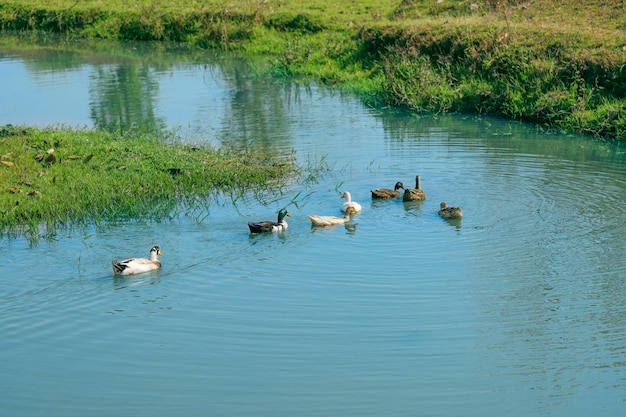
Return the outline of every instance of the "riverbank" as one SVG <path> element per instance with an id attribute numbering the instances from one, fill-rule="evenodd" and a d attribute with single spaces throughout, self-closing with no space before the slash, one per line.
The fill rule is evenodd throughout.
<path id="1" fill-rule="evenodd" d="M 547 128 L 586 133 L 610 140 L 626 140 L 626 6 L 622 0 L 553 2 L 548 0 L 527 1 L 465 1 L 445 0 L 419 1 L 401 0 L 384 3 L 372 0 L 343 5 L 327 0 L 300 3 L 296 1 L 209 0 L 201 2 L 173 0 L 125 2 L 118 0 L 103 2 L 78 2 L 71 0 L 9 0 L 0 5 L 0 29 L 57 32 L 88 37 L 186 42 L 204 48 L 223 48 L 266 57 L 264 71 L 280 77 L 313 79 L 354 92 L 368 105 L 405 107 L 420 112 L 453 112 L 490 114 L 539 124 Z"/>
<path id="2" fill-rule="evenodd" d="M 234 201 L 245 195 L 281 189 L 287 181 L 297 175 L 298 170 L 292 158 L 282 159 L 268 155 L 180 143 L 167 143 L 152 136 L 126 134 L 122 136 L 100 131 L 57 130 L 2 126 L 0 132 L 0 231 L 35 237 L 54 233 L 58 226 L 71 223 L 94 223 L 124 219 L 165 219 L 184 214 L 190 217 L 205 216 L 209 205 L 225 200 Z"/>

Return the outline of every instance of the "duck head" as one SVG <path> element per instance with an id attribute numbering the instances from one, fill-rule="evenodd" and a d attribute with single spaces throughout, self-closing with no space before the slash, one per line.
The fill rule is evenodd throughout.
<path id="1" fill-rule="evenodd" d="M 153 246 L 150 251 L 150 260 L 156 260 L 158 256 L 162 256 L 162 253 L 159 246 Z"/>
<path id="2" fill-rule="evenodd" d="M 288 216 L 290 217 L 291 215 L 286 208 L 284 208 L 280 210 L 278 214 L 278 223 L 281 223 L 286 216 Z"/>

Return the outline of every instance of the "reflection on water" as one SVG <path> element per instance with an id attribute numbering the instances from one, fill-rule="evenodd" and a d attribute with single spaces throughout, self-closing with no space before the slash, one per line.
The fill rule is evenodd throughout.
<path id="1" fill-rule="evenodd" d="M 296 155 L 303 164 L 323 160 L 320 171 L 270 195 L 216 196 L 208 213 L 182 213 L 164 222 L 132 221 L 72 227 L 38 242 L 0 236 L 0 366 L 3 415 L 185 415 L 498 416 L 623 414 L 625 401 L 626 309 L 626 250 L 621 242 L 626 230 L 624 146 L 597 142 L 584 137 L 549 134 L 534 127 L 482 117 L 420 117 L 399 112 L 370 110 L 350 97 L 316 86 L 282 83 L 255 77 L 241 61 L 162 45 L 68 42 L 66 50 L 19 47 L 12 38 L 0 42 L 0 74 L 9 100 L 0 101 L 0 122 L 36 124 L 59 123 L 161 132 L 172 129 L 189 138 Z M 112 277 L 110 262 L 121 254 L 140 252 L 155 244 L 163 247 L 163 270 L 129 279 Z M 399 181 L 411 185 L 418 174 L 428 198 L 423 202 L 373 201 L 369 190 Z M 312 228 L 307 214 L 340 215 L 341 193 L 347 190 L 364 206 L 348 226 Z M 292 216 L 285 234 L 249 235 L 246 221 L 274 216 L 278 208 L 288 206 Z M 437 213 L 441 200 L 463 208 L 463 220 L 444 221 Z"/>
<path id="2" fill-rule="evenodd" d="M 156 133 L 174 130 L 185 136 L 202 136 L 206 140 L 223 141 L 242 148 L 274 149 L 277 141 L 288 139 L 290 129 L 289 108 L 306 87 L 274 82 L 265 78 L 254 76 L 246 61 L 173 45 L 166 49 L 150 48 L 141 43 L 120 43 L 108 42 L 107 59 L 93 52 L 84 40 L 65 41 L 64 50 L 48 36 L 29 38 L 37 46 L 30 49 L 13 47 L 22 37 L 16 35 L 4 37 L 0 43 L 0 59 L 3 79 L 12 81 L 5 83 L 4 95 L 13 98 L 0 107 L 0 114 L 5 122 L 43 125 L 60 123 L 104 129 L 119 132 L 130 131 Z M 73 111 L 65 113 L 59 107 L 88 108 L 88 113 Z M 39 96 L 40 108 L 32 106 L 31 95 Z M 275 94 L 277 88 L 285 88 L 285 94 Z M 82 87 L 87 72 L 88 89 Z M 55 120 L 47 114 L 59 114 Z"/>
<path id="3" fill-rule="evenodd" d="M 95 67 L 91 76 L 90 97 L 90 113 L 95 128 L 114 131 L 159 132 L 165 128 L 165 120 L 155 115 L 155 104 L 158 93 L 159 84 L 154 79 L 148 66 L 140 65 L 121 65 L 111 66 L 100 65 Z"/>

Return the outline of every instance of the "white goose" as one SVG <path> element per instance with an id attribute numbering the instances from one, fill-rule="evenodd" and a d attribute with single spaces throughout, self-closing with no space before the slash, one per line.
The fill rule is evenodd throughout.
<path id="1" fill-rule="evenodd" d="M 345 198 L 346 202 L 341 206 L 341 211 L 345 213 L 348 207 L 353 207 L 356 213 L 360 212 L 362 211 L 362 207 L 359 203 L 352 201 L 350 192 L 346 191 L 341 195 L 341 198 Z"/>
<path id="2" fill-rule="evenodd" d="M 161 268 L 161 263 L 156 257 L 163 255 L 159 247 L 160 246 L 153 246 L 150 251 L 150 255 L 149 259 L 143 258 L 131 258 L 120 261 L 113 261 L 112 264 L 113 271 L 115 275 L 132 275 L 156 270 Z"/>

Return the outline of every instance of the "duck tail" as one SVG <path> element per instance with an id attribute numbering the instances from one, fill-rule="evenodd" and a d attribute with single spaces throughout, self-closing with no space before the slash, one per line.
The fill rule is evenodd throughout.
<path id="1" fill-rule="evenodd" d="M 113 261 L 112 263 L 112 267 L 115 274 L 120 274 L 125 270 L 126 266 L 116 261 Z"/>

